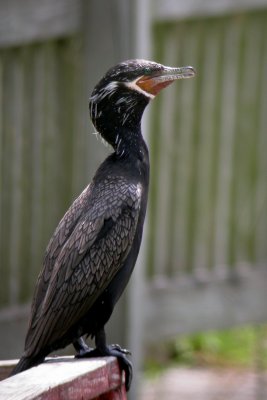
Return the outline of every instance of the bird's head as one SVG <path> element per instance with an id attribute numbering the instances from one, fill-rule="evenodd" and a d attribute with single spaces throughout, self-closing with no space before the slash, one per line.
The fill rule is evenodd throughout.
<path id="1" fill-rule="evenodd" d="M 194 77 L 195 71 L 191 66 L 174 68 L 168 67 L 151 61 L 135 59 L 123 62 L 111 68 L 98 83 L 94 89 L 90 98 L 89 110 L 92 121 L 97 130 L 103 137 L 108 142 L 116 149 L 116 139 L 121 131 L 126 130 L 131 131 L 140 128 L 141 117 L 145 108 L 149 101 L 155 97 L 162 89 L 171 84 L 174 80 Z"/>

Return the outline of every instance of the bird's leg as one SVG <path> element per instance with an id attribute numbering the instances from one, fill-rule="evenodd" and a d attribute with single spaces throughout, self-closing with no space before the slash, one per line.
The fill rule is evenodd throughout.
<path id="1" fill-rule="evenodd" d="M 92 348 L 89 347 L 84 340 L 83 337 L 81 337 L 73 341 L 73 345 L 77 353 L 75 356 L 77 358 L 79 358 L 86 357 L 86 353 L 87 355 L 91 350 L 92 352 Z"/>
<path id="2" fill-rule="evenodd" d="M 98 331 L 95 337 L 96 350 L 97 348 L 101 353 L 106 353 L 107 349 L 109 350 L 107 351 L 111 351 L 115 350 L 121 353 L 121 354 L 130 355 L 131 353 L 129 350 L 121 348 L 121 346 L 117 344 L 112 344 L 108 346 L 106 344 L 106 336 L 104 328 L 102 328 L 102 329 Z M 110 355 L 108 354 L 103 354 L 106 355 Z"/>
<path id="3" fill-rule="evenodd" d="M 104 327 L 97 332 L 95 338 L 96 350 L 98 350 L 102 356 L 113 356 L 117 357 L 120 367 L 125 373 L 125 384 L 127 392 L 130 388 L 131 383 L 132 379 L 132 365 L 130 361 L 126 358 L 126 354 L 130 354 L 129 350 L 123 349 L 118 345 L 113 345 L 107 346 L 106 341 L 106 337 Z"/>
<path id="4" fill-rule="evenodd" d="M 88 351 L 81 352 L 76 356 L 79 358 L 83 357 L 84 358 L 89 358 L 109 356 L 113 356 L 117 358 L 121 369 L 125 372 L 125 385 L 127 392 L 130 388 L 132 377 L 132 366 L 131 362 L 127 359 L 126 355 L 131 353 L 127 349 L 123 349 L 117 344 L 108 346 L 106 343 L 106 337 L 105 332 L 103 327 L 95 334 L 95 340 L 96 348 Z M 88 347 L 84 342 L 83 340 L 83 344 Z M 78 339 L 79 340 L 82 338 Z"/>

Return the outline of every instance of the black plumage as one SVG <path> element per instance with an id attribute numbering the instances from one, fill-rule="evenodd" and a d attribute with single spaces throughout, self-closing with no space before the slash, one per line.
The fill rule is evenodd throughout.
<path id="1" fill-rule="evenodd" d="M 126 356 L 126 351 L 117 346 L 106 346 L 104 326 L 110 317 L 114 307 L 128 282 L 137 258 L 141 242 L 143 226 L 146 210 L 149 179 L 149 159 L 147 147 L 141 133 L 141 118 L 146 105 L 160 90 L 176 79 L 193 76 L 195 71 L 190 67 L 172 69 L 153 62 L 141 60 L 132 60 L 120 64 L 109 70 L 95 88 L 90 99 L 90 114 L 92 121 L 100 135 L 114 148 L 114 152 L 101 164 L 92 181 L 75 201 L 60 222 L 47 247 L 42 270 L 37 281 L 23 356 L 14 370 L 14 374 L 38 364 L 52 351 L 73 343 L 80 356 L 96 356 L 113 355 L 117 356 L 126 373 L 126 384 L 129 389 L 131 378 L 131 365 Z M 83 334 L 95 337 L 96 349 L 89 349 L 82 338 Z"/>

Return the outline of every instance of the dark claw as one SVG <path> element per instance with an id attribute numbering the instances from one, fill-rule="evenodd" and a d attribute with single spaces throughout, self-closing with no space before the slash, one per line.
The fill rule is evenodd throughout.
<path id="1" fill-rule="evenodd" d="M 117 344 L 113 344 L 109 346 L 111 350 L 117 350 L 122 353 L 126 355 L 131 355 L 131 352 L 127 349 L 121 348 L 121 346 Z"/>
<path id="2" fill-rule="evenodd" d="M 97 349 L 99 348 L 92 349 L 88 347 L 88 350 L 80 350 L 78 354 L 76 354 L 75 358 L 91 358 L 109 356 L 113 356 L 117 358 L 119 363 L 120 368 L 125 372 L 125 386 L 127 391 L 129 391 L 131 384 L 133 375 L 132 364 L 127 358 L 126 355 L 131 354 L 129 350 L 121 348 L 118 344 L 112 344 L 114 345 L 107 346 L 103 349 Z"/>
<path id="3" fill-rule="evenodd" d="M 108 347 L 109 353 L 109 355 L 117 357 L 120 367 L 125 373 L 125 383 L 126 391 L 129 391 L 131 385 L 133 374 L 132 364 L 127 358 L 124 354 L 130 354 L 130 353 L 127 349 L 123 349 L 118 345 L 112 345 Z"/>

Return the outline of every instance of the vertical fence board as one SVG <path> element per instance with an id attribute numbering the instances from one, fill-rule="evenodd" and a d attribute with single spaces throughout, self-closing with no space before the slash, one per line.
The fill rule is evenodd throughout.
<path id="1" fill-rule="evenodd" d="M 160 163 L 157 162 L 160 156 L 160 142 L 159 137 L 157 137 L 158 128 L 160 121 L 160 112 L 162 101 L 160 96 L 154 100 L 153 108 L 151 110 L 151 134 L 149 139 L 150 145 L 150 151 L 151 173 L 150 181 L 149 202 L 150 206 L 148 212 L 149 216 L 148 237 L 148 248 L 147 252 L 148 256 L 147 267 L 147 274 L 151 277 L 154 273 L 156 260 L 155 253 L 157 233 L 157 220 L 156 216 L 158 211 L 158 188 L 159 183 L 157 179 L 160 168 Z M 163 49 L 162 48 L 165 36 L 164 33 L 164 27 L 157 26 L 154 31 L 154 39 L 157 44 L 155 51 L 155 59 L 160 61 Z"/>
<path id="2" fill-rule="evenodd" d="M 195 273 L 194 255 L 196 242 L 196 223 L 198 216 L 198 202 L 197 204 L 198 186 L 197 184 L 198 172 L 199 146 L 201 138 L 199 129 L 200 119 L 200 109 L 199 105 L 202 100 L 202 87 L 203 83 L 202 79 L 195 79 L 191 82 L 195 85 L 195 92 L 192 104 L 187 113 L 191 114 L 192 124 L 192 130 L 190 134 L 192 137 L 190 152 L 190 158 L 186 163 L 189 170 L 188 181 L 188 189 L 186 201 L 186 221 L 185 226 L 186 228 L 184 233 L 186 238 L 186 263 L 187 273 Z M 204 30 L 205 24 L 201 21 L 197 21 L 191 26 L 191 22 L 188 27 L 190 29 L 192 37 L 192 44 L 186 45 L 185 48 L 185 63 L 187 63 L 187 58 L 190 65 L 195 65 L 200 77 L 202 74 L 203 62 Z M 183 82 L 185 88 L 188 81 Z"/>
<path id="3" fill-rule="evenodd" d="M 11 205 L 10 222 L 9 249 L 10 269 L 9 292 L 9 304 L 13 305 L 17 303 L 19 298 L 19 253 L 20 239 L 19 235 L 20 231 L 20 225 L 22 222 L 22 184 L 22 151 L 23 141 L 22 134 L 23 112 L 24 112 L 23 99 L 24 84 L 23 79 L 23 74 L 21 62 L 19 55 L 14 52 L 12 59 L 11 72 L 10 79 L 12 80 L 11 85 L 11 90 L 9 94 L 8 100 L 9 135 L 11 135 L 12 143 L 12 149 L 10 155 L 9 163 L 8 167 L 11 168 Z"/>
<path id="4" fill-rule="evenodd" d="M 1 123 L 2 127 L 2 145 L 1 149 L 2 157 L 2 183 L 1 200 L 2 216 L 0 230 L 1 228 L 1 260 L 0 264 L 1 270 L 1 286 L 0 295 L 3 303 L 8 303 L 9 299 L 9 277 L 10 273 L 9 268 L 9 259 L 8 248 L 9 250 L 10 221 L 9 217 L 10 213 L 10 202 L 11 180 L 11 168 L 7 168 L 7 163 L 11 159 L 10 155 L 11 151 L 11 135 L 7 133 L 9 128 L 8 115 L 8 98 L 6 94 L 10 81 L 9 77 L 10 75 L 10 69 L 6 66 L 10 64 L 6 53 L 2 52 L 1 56 L 2 68 L 2 113 L 3 118 Z"/>
<path id="5" fill-rule="evenodd" d="M 41 265 L 42 256 L 41 255 L 41 250 L 44 245 L 42 241 L 43 234 L 42 233 L 43 228 L 41 219 L 42 207 L 42 196 L 41 189 L 42 187 L 41 172 L 42 137 L 43 137 L 45 113 L 44 110 L 45 74 L 45 64 L 44 60 L 45 56 L 43 46 L 37 45 L 33 52 L 33 67 L 32 78 L 33 82 L 32 103 L 32 129 L 34 133 L 32 139 L 32 153 L 31 155 L 33 168 L 32 177 L 31 191 L 32 207 L 31 212 L 32 216 L 31 225 L 30 250 L 29 249 L 31 261 L 29 265 L 29 284 L 32 289 L 36 278 L 36 274 Z"/>
<path id="6" fill-rule="evenodd" d="M 201 69 L 198 73 L 196 79 L 201 79 L 202 83 L 201 88 L 201 100 L 199 103 L 199 146 L 198 151 L 199 153 L 196 166 L 197 178 L 196 209 L 195 213 L 196 217 L 195 226 L 195 242 L 193 256 L 193 260 L 194 268 L 197 274 L 205 271 L 207 268 L 211 268 L 212 264 L 210 255 L 212 250 L 210 247 L 212 240 L 211 231 L 212 233 L 214 203 L 213 196 L 213 172 L 216 168 L 214 157 L 216 153 L 216 141 L 218 134 L 216 127 L 216 103 L 214 100 L 217 94 L 218 69 L 220 48 L 218 44 L 220 42 L 221 24 L 210 22 L 206 26 L 204 39 L 203 58 Z"/>
<path id="7" fill-rule="evenodd" d="M 183 273 L 191 267 L 188 263 L 188 253 L 190 245 L 188 241 L 188 229 L 190 229 L 188 225 L 189 210 L 190 206 L 189 199 L 193 174 L 191 161 L 192 161 L 194 142 L 194 136 L 192 133 L 194 125 L 194 118 L 195 116 L 193 108 L 194 101 L 196 94 L 197 86 L 196 81 L 192 80 L 193 81 L 177 82 L 176 92 L 180 91 L 179 97 L 182 103 L 176 104 L 176 108 L 180 108 L 180 121 L 177 125 L 177 134 L 179 138 L 177 146 L 178 157 L 177 172 L 177 192 L 176 196 L 178 205 L 177 212 L 174 216 L 175 222 L 175 228 L 174 237 L 178 239 L 175 257 L 180 264 Z M 198 43 L 194 30 L 184 27 L 184 36 L 182 52 L 180 59 L 180 64 L 194 65 L 195 56 Z"/>
<path id="8" fill-rule="evenodd" d="M 223 48 L 222 49 L 224 58 L 223 59 L 224 66 L 223 70 L 221 94 L 222 98 L 221 121 L 220 127 L 219 160 L 220 167 L 218 177 L 216 215 L 215 248 L 215 263 L 218 265 L 227 265 L 229 260 L 227 258 L 229 242 L 228 241 L 228 233 L 230 206 L 230 187 L 232 183 L 232 162 L 233 140 L 236 129 L 236 104 L 237 88 L 238 66 L 238 51 L 240 44 L 240 24 L 236 23 L 225 27 Z"/>
<path id="9" fill-rule="evenodd" d="M 171 88 L 173 93 L 172 100 L 173 114 L 170 120 L 172 126 L 170 127 L 172 136 L 172 143 L 169 144 L 171 151 L 171 156 L 169 169 L 169 173 L 171 178 L 169 191 L 168 216 L 169 226 L 168 249 L 168 266 L 172 276 L 178 273 L 182 266 L 179 261 L 180 253 L 180 248 L 177 252 L 177 244 L 181 241 L 175 236 L 177 222 L 175 216 L 179 208 L 179 186 L 177 166 L 180 161 L 180 139 L 181 131 L 180 133 L 179 123 L 182 111 L 181 112 L 180 104 L 182 100 L 182 95 L 181 90 L 177 90 L 174 84 Z M 177 42 L 177 37 L 182 37 L 185 32 L 185 26 L 182 24 L 172 28 L 172 35 L 174 39 L 175 48 L 173 48 L 174 55 L 173 57 L 175 60 L 174 65 L 178 66 L 182 64 L 183 46 L 182 41 Z M 183 83 L 181 81 L 177 83 L 179 86 Z"/>
<path id="10" fill-rule="evenodd" d="M 0 199 L 0 227 L 3 227 L 0 230 L 0 252 L 1 256 L 0 267 L 0 273 L 2 277 L 2 282 L 4 279 L 4 268 L 3 266 L 5 261 L 3 256 L 4 250 L 4 234 L 3 230 L 4 222 L 4 197 L 3 193 L 4 189 L 4 150 L 3 152 L 4 146 L 4 132 L 3 109 L 4 98 L 3 87 L 3 57 L 0 57 L 0 194 L 1 192 Z M 0 303 L 3 301 L 5 296 L 3 288 L 0 286 Z M 3 281 L 2 286 L 3 286 L 4 282 Z"/>
<path id="11" fill-rule="evenodd" d="M 266 213 L 267 195 L 266 183 L 267 181 L 267 159 L 266 155 L 267 143 L 267 111 L 267 73 L 266 75 L 267 67 L 267 28 L 265 18 L 263 21 L 264 26 L 262 35 L 263 41 L 263 55 L 259 73 L 261 85 L 259 96 L 260 100 L 259 105 L 259 133 L 257 153 L 258 157 L 258 177 L 256 185 L 256 214 L 255 218 L 256 232 L 256 257 L 259 262 L 267 261 L 267 248 L 266 244 L 267 230 L 267 211 Z"/>
<path id="12" fill-rule="evenodd" d="M 59 142 L 61 134 L 59 117 L 60 107 L 60 98 L 58 90 L 59 80 L 58 69 L 57 48 L 53 42 L 44 43 L 45 59 L 45 73 L 44 112 L 46 117 L 44 121 L 44 129 L 42 138 L 41 169 L 42 190 L 41 188 L 42 213 L 41 216 L 44 235 L 43 242 L 47 242 L 53 231 L 56 222 L 60 216 L 58 214 L 58 191 L 61 190 L 61 183 L 59 179 L 59 175 L 62 164 L 62 149 Z"/>
<path id="13" fill-rule="evenodd" d="M 19 240 L 18 257 L 17 264 L 18 274 L 17 278 L 19 283 L 18 294 L 19 302 L 24 302 L 28 300 L 28 293 L 31 288 L 30 281 L 28 274 L 29 266 L 31 262 L 30 251 L 31 228 L 32 214 L 32 200 L 31 191 L 33 174 L 32 151 L 32 145 L 34 136 L 34 132 L 32 128 L 32 54 L 32 49 L 29 47 L 24 47 L 19 52 L 19 61 L 21 68 L 23 87 L 23 91 L 21 95 L 21 99 L 23 106 L 22 115 L 20 123 L 21 147 L 21 180 L 19 189 L 21 193 L 21 203 L 20 207 L 21 211 L 21 219 L 18 223 L 16 229 L 18 230 Z"/>
<path id="14" fill-rule="evenodd" d="M 259 106 L 260 70 L 261 57 L 260 52 L 262 47 L 261 44 L 262 29 L 259 19 L 252 21 L 247 21 L 243 35 L 243 43 L 239 66 L 240 71 L 239 84 L 238 116 L 235 139 L 233 145 L 233 171 L 234 175 L 233 182 L 231 189 L 232 193 L 229 242 L 230 258 L 234 264 L 237 260 L 251 263 L 255 263 L 255 206 L 254 202 L 255 190 L 255 185 L 257 170 L 256 164 L 257 154 L 257 145 L 259 132 L 258 113 Z"/>
<path id="15" fill-rule="evenodd" d="M 154 270 L 156 275 L 163 275 L 164 273 L 168 273 L 169 266 L 168 262 L 169 246 L 171 239 L 169 211 L 170 197 L 170 189 L 173 185 L 171 173 L 172 157 L 174 151 L 172 142 L 173 116 L 175 112 L 175 88 L 172 87 L 162 93 L 162 104 L 161 113 L 168 116 L 167 118 L 161 118 L 157 131 L 152 134 L 158 136 L 159 146 L 160 150 L 156 162 L 160 165 L 157 176 L 155 178 L 159 184 L 157 186 L 157 194 L 156 194 L 159 207 L 157 211 L 157 218 L 160 228 L 155 232 L 156 238 Z M 166 65 L 175 66 L 175 61 L 176 41 L 172 34 L 165 51 L 164 58 Z"/>

